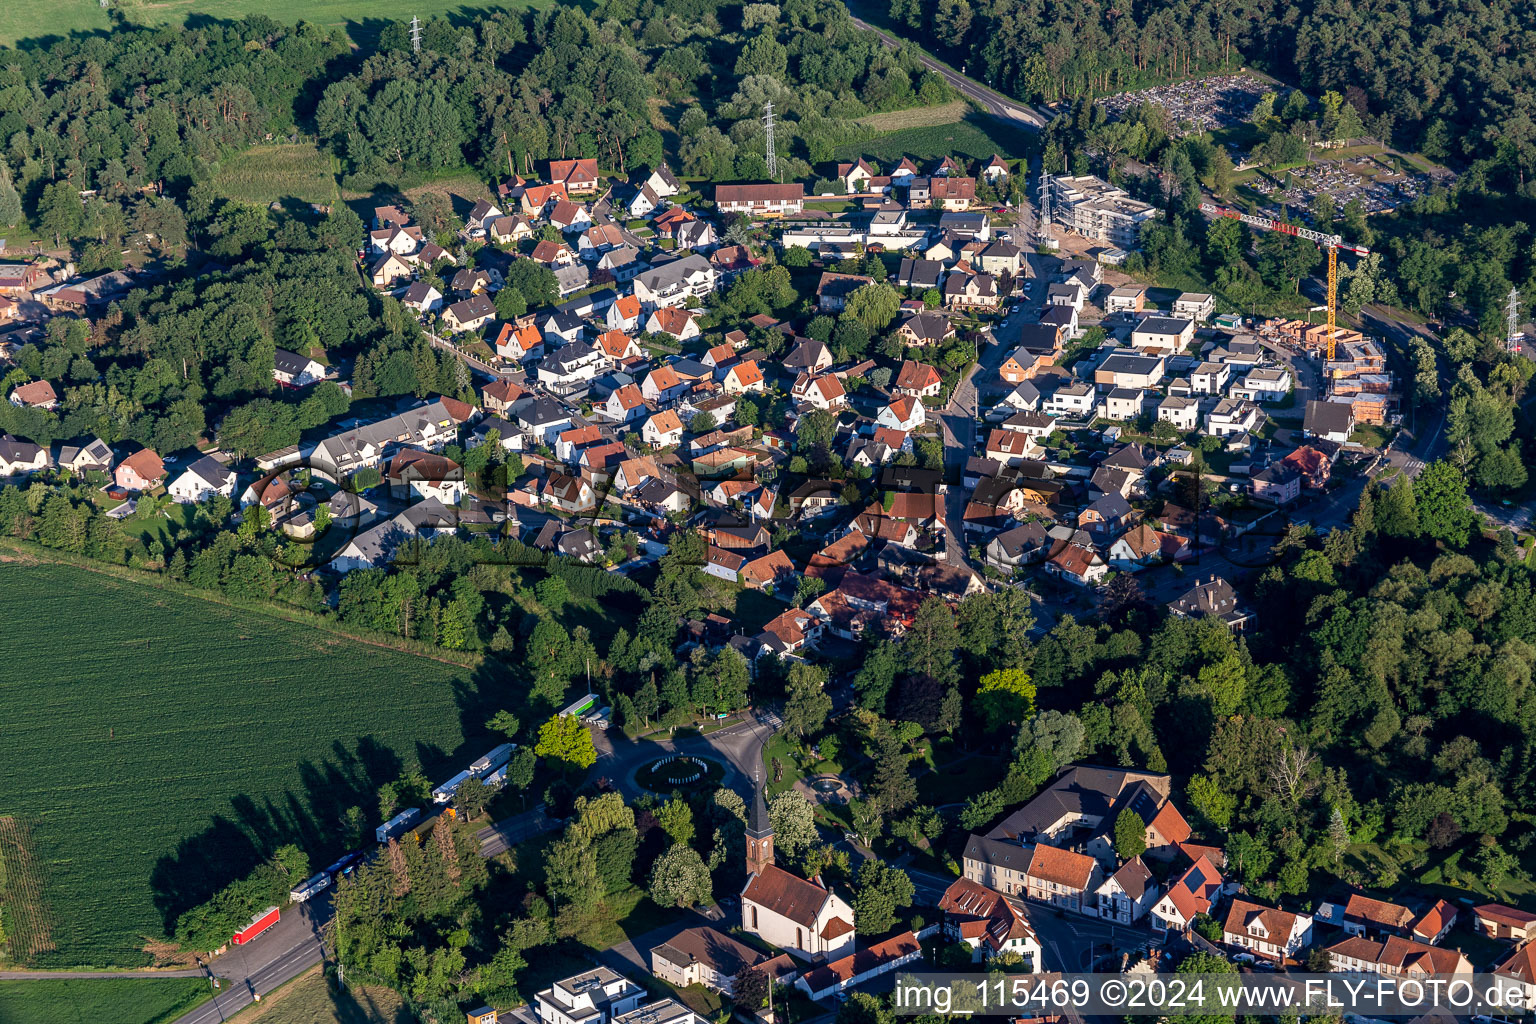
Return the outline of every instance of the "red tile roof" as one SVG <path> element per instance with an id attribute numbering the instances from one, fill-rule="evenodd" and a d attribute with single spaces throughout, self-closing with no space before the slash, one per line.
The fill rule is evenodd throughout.
<path id="1" fill-rule="evenodd" d="M 760 873 L 751 878 L 742 894 L 742 901 L 751 902 L 807 928 L 814 927 L 820 912 L 830 895 L 824 887 L 770 864 Z M 770 626 L 779 623 L 777 618 Z"/>

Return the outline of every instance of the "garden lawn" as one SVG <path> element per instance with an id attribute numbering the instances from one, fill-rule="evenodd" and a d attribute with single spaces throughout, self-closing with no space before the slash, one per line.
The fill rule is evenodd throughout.
<path id="1" fill-rule="evenodd" d="M 279 844 L 298 841 L 320 864 L 344 849 L 339 822 L 347 807 L 362 806 L 370 830 L 377 821 L 376 788 L 415 761 L 434 779 L 483 752 L 489 738 L 479 734 L 502 681 L 483 681 L 476 670 L 368 644 L 316 627 L 69 565 L 21 559 L 0 562 L 0 617 L 27 627 L 12 631 L 0 673 L 5 755 L 0 761 L 0 847 L 6 887 L 0 892 L 9 957 L 47 967 L 147 964 L 146 941 L 163 935 L 168 918 L 249 870 Z M 466 744 L 465 724 L 478 735 Z"/>
<path id="2" fill-rule="evenodd" d="M 212 996 L 208 982 L 199 978 L 173 979 L 68 979 L 37 981 L 0 981 L 0 1021 L 11 1024 L 160 1024 L 173 1019 Z"/>
<path id="3" fill-rule="evenodd" d="M 409 21 L 414 14 L 425 20 L 434 15 L 468 17 L 476 13 L 553 6 L 552 0 L 515 0 L 511 2 L 480 2 L 476 0 L 313 0 L 157 0 L 153 4 L 134 0 L 121 0 L 110 6 L 135 23 L 183 25 L 191 16 L 236 20 L 251 14 L 263 14 L 279 22 L 292 24 L 301 20 L 324 25 L 344 25 L 355 42 L 371 41 L 385 21 Z M 0 46 L 14 45 L 18 40 L 95 31 L 111 31 L 109 12 L 98 0 L 11 0 L 0 7 Z"/>

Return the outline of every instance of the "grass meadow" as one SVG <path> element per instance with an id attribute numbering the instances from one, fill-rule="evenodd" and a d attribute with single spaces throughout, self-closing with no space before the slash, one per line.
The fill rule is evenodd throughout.
<path id="1" fill-rule="evenodd" d="M 996 153 L 1010 158 L 1034 152 L 1038 145 L 1032 137 L 985 116 L 973 112 L 960 121 L 903 128 L 884 132 L 874 138 L 842 147 L 835 152 L 835 160 L 848 161 L 861 156 L 874 160 L 882 169 L 896 166 L 903 156 L 910 156 L 921 164 L 927 161 L 936 161 L 947 155 L 963 156 L 975 160 L 986 160 Z M 938 108 L 919 108 L 915 110 L 873 116 L 896 119 L 904 115 L 934 114 Z"/>
<path id="2" fill-rule="evenodd" d="M 307 203 L 331 204 L 340 198 L 333 166 L 334 158 L 310 143 L 256 146 L 225 158 L 212 182 L 220 195 L 232 200 L 263 205 L 292 198 Z"/>
<path id="3" fill-rule="evenodd" d="M 342 814 L 359 805 L 376 825 L 376 787 L 417 762 L 432 776 L 482 751 L 483 727 L 505 683 L 486 684 L 485 672 L 388 649 L 294 622 L 83 568 L 23 560 L 0 563 L 0 616 L 16 625 L 0 668 L 0 744 L 0 902 L 8 959 L 46 967 L 144 965 L 152 960 L 144 948 L 163 935 L 169 919 L 252 867 L 283 842 L 299 842 L 317 859 L 343 850 Z"/>
<path id="4" fill-rule="evenodd" d="M 872 114 L 857 119 L 860 123 L 881 132 L 930 127 L 953 124 L 961 121 L 970 109 L 967 101 L 960 99 L 945 104 Z"/>
<path id="5" fill-rule="evenodd" d="M 408 21 L 414 14 L 425 20 L 437 14 L 457 19 L 495 10 L 518 10 L 551 5 L 553 0 L 516 0 L 512 2 L 408 0 L 111 0 L 111 6 L 132 22 L 146 24 L 183 24 L 200 17 L 235 20 L 253 13 L 264 14 L 283 24 L 304 21 L 326 25 L 344 25 L 354 42 L 364 43 L 389 21 Z M 107 31 L 113 26 L 107 9 L 97 0 L 11 0 L 0 6 L 0 45 L 14 46 L 20 41 L 80 32 Z"/>
<path id="6" fill-rule="evenodd" d="M 210 997 L 209 985 L 204 979 L 65 979 L 41 981 L 0 981 L 0 1021 L 15 1024 L 165 1024 Z"/>

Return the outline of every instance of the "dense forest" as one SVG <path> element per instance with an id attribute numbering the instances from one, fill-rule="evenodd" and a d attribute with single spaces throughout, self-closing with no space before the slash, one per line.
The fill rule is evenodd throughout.
<path id="1" fill-rule="evenodd" d="M 940 0 L 935 4 L 892 0 L 891 17 L 967 57 L 985 80 L 1024 99 L 1052 101 L 1091 93 L 1108 94 L 1150 83 L 1251 64 L 1315 94 L 1337 90 L 1358 110 L 1371 133 L 1438 159 L 1473 159 L 1506 149 L 1528 170 L 1536 154 L 1536 72 L 1524 57 L 1536 43 L 1536 24 L 1520 0 L 1499 0 L 1471 5 L 1455 0 L 1395 0 L 1363 5 L 1341 0 L 1259 0 L 1238 4 L 1217 0 L 1155 0 L 1139 4 L 1043 0 Z"/>

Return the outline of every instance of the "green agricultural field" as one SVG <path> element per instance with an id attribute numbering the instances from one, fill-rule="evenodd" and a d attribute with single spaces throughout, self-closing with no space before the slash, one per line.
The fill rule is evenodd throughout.
<path id="1" fill-rule="evenodd" d="M 194 15 L 234 20 L 253 13 L 264 14 L 280 22 L 294 23 L 302 20 L 325 25 L 344 25 L 356 43 L 376 35 L 382 22 L 440 15 L 456 19 L 472 17 L 481 12 L 551 6 L 554 0 L 513 0 L 506 2 L 427 0 L 226 0 L 111 0 L 110 6 L 122 12 L 132 22 L 152 24 L 181 24 Z M 0 6 L 0 45 L 13 45 L 20 40 L 108 29 L 112 26 L 108 10 L 97 0 L 13 0 Z"/>
<path id="2" fill-rule="evenodd" d="M 377 787 L 414 761 L 435 777 L 483 752 L 482 724 L 500 703 L 507 683 L 471 669 L 372 645 L 274 616 L 230 607 L 112 575 L 15 557 L 0 564 L 0 618 L 27 627 L 13 631 L 1 669 L 0 856 L 4 928 L 9 958 L 48 967 L 147 964 L 146 944 L 164 935 L 166 919 L 240 875 L 278 844 L 298 841 L 317 859 L 342 852 L 341 815 L 359 805 L 375 824 Z"/>
<path id="3" fill-rule="evenodd" d="M 224 160 L 213 181 L 214 187 L 228 199 L 264 205 L 292 198 L 306 203 L 329 204 L 339 200 L 340 194 L 333 171 L 333 158 L 311 144 L 257 145 Z"/>
<path id="4" fill-rule="evenodd" d="M 962 99 L 938 105 L 873 114 L 858 118 L 859 122 L 881 132 L 890 132 L 909 129 L 953 124 L 962 120 L 970 109 L 968 102 Z"/>
<path id="5" fill-rule="evenodd" d="M 184 979 L 68 979 L 41 981 L 0 981 L 0 1020 L 10 1024 L 101 1024 L 109 1021 L 113 1024 L 161 1024 L 172 1020 L 211 996 L 208 983 L 201 978 Z"/>
<path id="6" fill-rule="evenodd" d="M 907 128 L 883 134 L 869 140 L 840 148 L 835 154 L 836 160 L 851 160 L 861 156 L 875 160 L 882 168 L 895 166 L 904 155 L 921 161 L 937 160 L 947 155 L 961 155 L 976 160 L 989 159 L 995 152 L 1009 158 L 1035 151 L 1032 137 L 981 115 L 972 114 L 963 120 L 953 123 Z"/>

